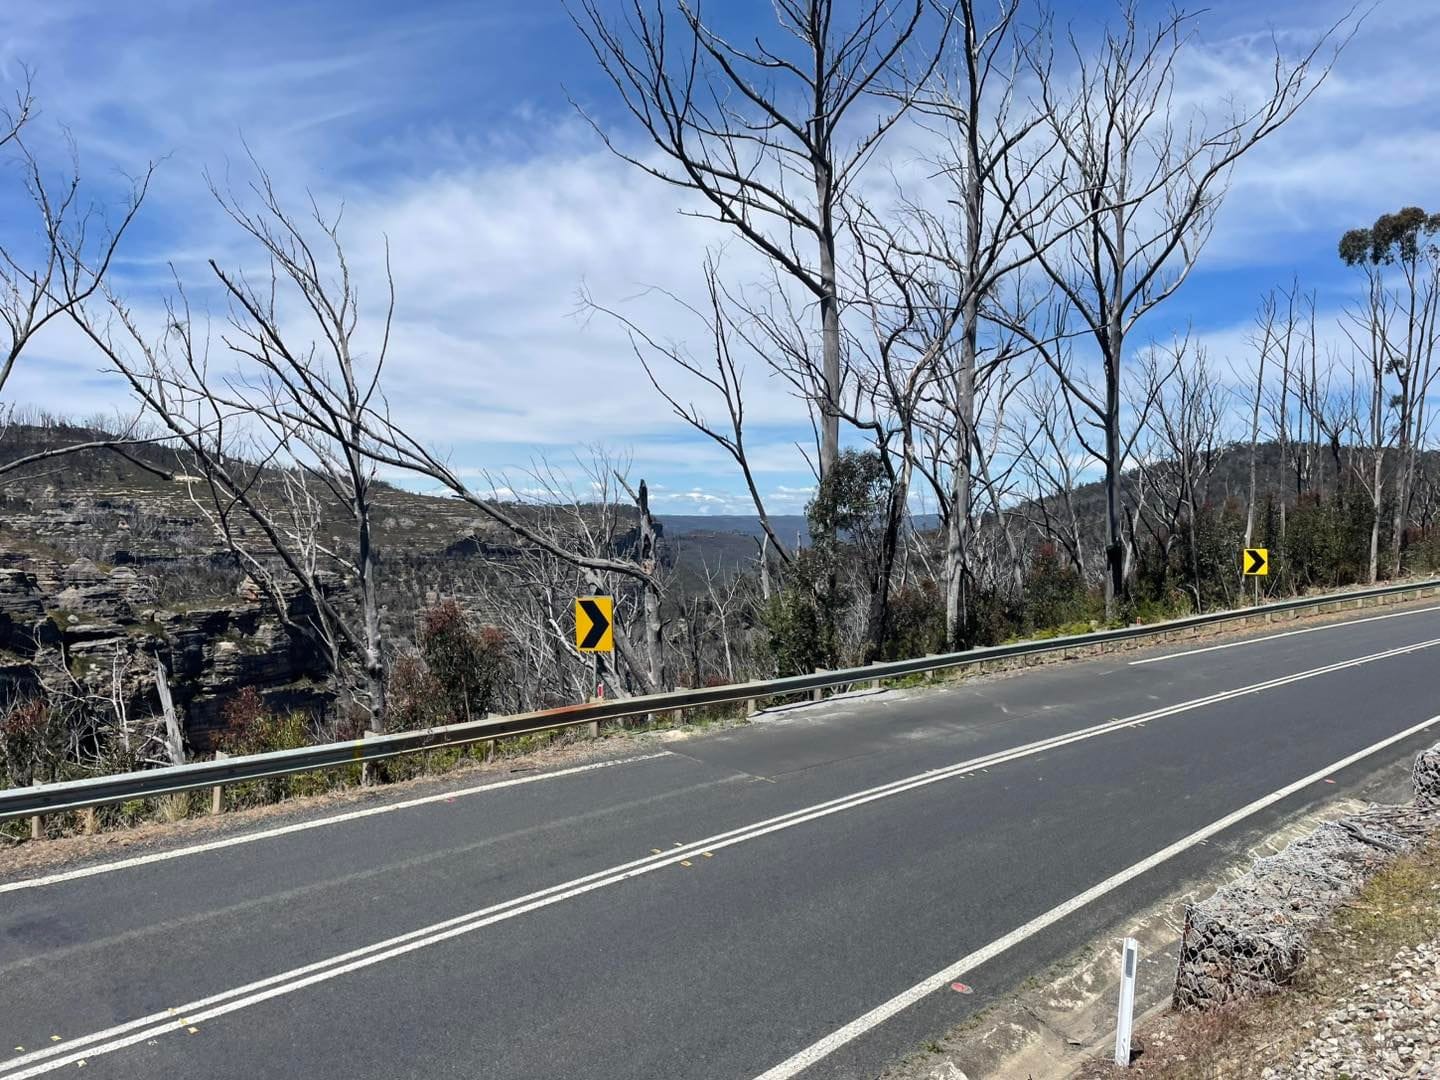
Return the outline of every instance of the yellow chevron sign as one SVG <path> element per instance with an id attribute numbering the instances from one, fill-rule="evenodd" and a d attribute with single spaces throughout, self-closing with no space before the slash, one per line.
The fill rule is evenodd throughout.
<path id="1" fill-rule="evenodd" d="M 1264 576 L 1268 575 L 1269 566 L 1268 549 L 1264 548 L 1245 548 L 1244 553 L 1244 567 L 1243 572 L 1245 576 Z"/>
<path id="2" fill-rule="evenodd" d="M 613 652 L 613 598 L 606 596 L 576 598 L 575 605 L 576 635 L 576 649 L 582 653 Z"/>

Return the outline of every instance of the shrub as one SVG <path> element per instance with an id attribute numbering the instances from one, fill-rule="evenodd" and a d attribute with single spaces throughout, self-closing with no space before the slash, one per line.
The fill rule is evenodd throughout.
<path id="1" fill-rule="evenodd" d="M 0 766 L 5 786 L 28 786 L 36 780 L 52 781 L 63 764 L 66 742 L 66 730 L 62 720 L 42 698 L 32 697 L 13 701 L 0 712 Z"/>
<path id="2" fill-rule="evenodd" d="M 508 665 L 505 653 L 506 642 L 502 633 L 493 627 L 475 628 L 459 603 L 446 599 L 426 610 L 422 615 L 417 637 L 421 656 L 447 717 L 455 722 L 481 718 L 485 715 Z"/>
<path id="3" fill-rule="evenodd" d="M 225 704 L 222 713 L 225 727 L 212 738 L 215 748 L 236 756 L 299 748 L 311 745 L 308 716 L 301 712 L 272 713 L 258 692 L 247 687 Z M 241 804 L 277 801 L 286 797 L 311 795 L 326 791 L 335 780 L 324 772 L 310 772 L 246 782 L 228 788 L 232 802 Z"/>
<path id="4" fill-rule="evenodd" d="M 890 599 L 890 620 L 889 633 L 881 652 L 881 659 L 901 659 L 939 651 L 943 648 L 945 632 L 945 609 L 943 595 L 935 582 L 927 579 L 917 586 L 905 586 L 893 590 Z"/>
<path id="5" fill-rule="evenodd" d="M 813 593 L 803 585 L 791 585 L 773 595 L 761 613 L 761 621 L 766 633 L 763 650 L 777 678 L 811 672 L 816 668 L 830 666 L 836 649 L 833 635 L 822 622 L 819 606 Z"/>
<path id="6" fill-rule="evenodd" d="M 1086 620 L 1096 614 L 1092 597 L 1083 580 L 1068 561 L 1062 561 L 1054 545 L 1048 543 L 1041 546 L 1032 559 L 1026 577 L 1023 598 L 1024 620 L 1029 631 L 1041 631 Z"/>
<path id="7" fill-rule="evenodd" d="M 419 653 L 407 652 L 397 656 L 391 665 L 388 678 L 386 723 L 389 730 L 396 731 L 418 730 L 444 723 L 448 716 L 444 694 Z"/>

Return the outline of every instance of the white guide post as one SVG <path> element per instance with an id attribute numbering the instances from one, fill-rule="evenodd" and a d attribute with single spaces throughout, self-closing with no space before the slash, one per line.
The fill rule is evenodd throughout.
<path id="1" fill-rule="evenodd" d="M 1138 943 L 1135 938 L 1126 937 L 1123 942 L 1122 953 L 1122 976 L 1119 1001 L 1116 1044 L 1114 1061 L 1118 1066 L 1128 1067 L 1131 1060 L 1131 1040 L 1133 1020 L 1136 970 L 1138 963 Z"/>

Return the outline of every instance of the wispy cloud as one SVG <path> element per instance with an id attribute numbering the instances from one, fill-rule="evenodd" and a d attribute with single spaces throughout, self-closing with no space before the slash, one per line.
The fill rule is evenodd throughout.
<path id="1" fill-rule="evenodd" d="M 728 457 L 673 416 L 646 381 L 624 333 L 612 322 L 575 313 L 581 287 L 629 312 L 660 338 L 706 346 L 694 321 L 648 285 L 698 298 L 702 254 L 728 237 L 718 226 L 679 214 L 678 194 L 609 157 L 567 108 L 557 83 L 588 80 L 563 14 L 516 2 L 427 4 L 421 12 L 382 3 L 266 4 L 264 18 L 236 20 L 222 0 L 161 0 L 117 22 L 99 0 L 14 4 L 0 27 L 0 77 L 14 81 L 22 61 L 35 65 L 52 150 L 65 124 L 102 196 L 153 158 L 164 158 L 153 197 L 115 281 L 143 304 L 153 304 L 174 267 L 188 281 L 203 281 L 208 257 L 228 266 L 254 265 L 255 256 L 226 224 L 204 189 L 203 172 L 242 191 L 249 174 L 241 134 L 288 197 L 345 206 L 345 228 L 364 303 L 383 298 L 383 244 L 387 242 L 399 300 L 387 392 L 397 416 L 477 476 L 593 441 L 630 447 L 636 473 L 663 483 L 666 506 L 744 513 L 750 508 Z M 1242 164 L 1197 277 L 1144 331 L 1160 338 L 1193 322 L 1220 352 L 1242 352 L 1241 330 L 1261 288 L 1300 273 L 1335 297 L 1348 287 L 1330 255 L 1338 231 L 1403 203 L 1424 200 L 1440 164 L 1440 76 L 1429 61 L 1440 41 L 1430 2 L 1392 0 L 1372 14 L 1329 82 L 1291 126 Z M 1185 93 L 1242 96 L 1261 79 L 1269 23 L 1298 40 L 1342 9 L 1300 3 L 1218 10 L 1182 74 Z M 777 512 L 802 509 L 810 494 L 810 473 L 796 445 L 811 439 L 802 405 L 758 363 L 746 372 L 753 462 Z M 58 409 L 94 411 L 118 396 L 78 337 L 57 326 L 23 367 L 11 389 L 16 397 Z M 724 257 L 738 281 L 759 277 L 759 264 L 741 244 L 730 243 Z M 918 173 L 915 142 L 896 140 L 892 165 L 904 176 Z M 696 386 L 677 382 L 677 391 L 714 411 Z M 1096 4 L 1074 4 L 1068 15 L 1093 18 Z"/>

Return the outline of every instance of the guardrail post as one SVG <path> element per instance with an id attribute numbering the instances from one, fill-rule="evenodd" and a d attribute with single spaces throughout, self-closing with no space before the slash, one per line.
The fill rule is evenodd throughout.
<path id="1" fill-rule="evenodd" d="M 85 835 L 94 835 L 98 830 L 96 807 L 87 807 L 81 812 L 82 826 L 82 830 Z"/>
<path id="2" fill-rule="evenodd" d="M 374 779 L 372 775 L 369 762 L 362 762 L 360 786 L 366 787 L 371 786 Z M 361 735 L 362 740 L 370 738 L 379 733 L 371 731 L 367 728 Z"/>
<path id="3" fill-rule="evenodd" d="M 882 679 L 878 677 L 871 679 L 871 689 L 877 691 L 882 690 Z M 877 661 L 871 661 L 871 666 L 873 666 L 879 662 Z"/>
<path id="4" fill-rule="evenodd" d="M 30 817 L 30 840 L 37 841 L 42 839 L 44 835 L 43 822 L 43 816 L 38 814 Z M 33 786 L 37 788 L 44 786 L 43 782 L 38 781 L 33 781 Z"/>
<path id="5" fill-rule="evenodd" d="M 821 701 L 823 697 L 823 687 L 815 687 L 812 692 L 812 699 L 815 703 Z M 814 674 L 821 675 L 825 673 L 825 669 L 816 667 Z"/>
<path id="6" fill-rule="evenodd" d="M 223 812 L 223 785 L 217 784 L 212 787 L 210 814 L 217 815 Z M 228 759 L 230 755 L 224 751 L 218 750 L 213 754 L 216 761 Z"/>
<path id="7" fill-rule="evenodd" d="M 934 682 L 937 677 L 937 671 L 932 668 L 925 672 L 925 677 L 927 682 Z M 932 653 L 926 653 L 924 657 L 928 660 L 933 658 L 939 654 Z"/>
<path id="8" fill-rule="evenodd" d="M 748 717 L 758 712 L 758 699 L 751 698 L 746 700 L 742 703 L 744 711 L 744 715 Z"/>

